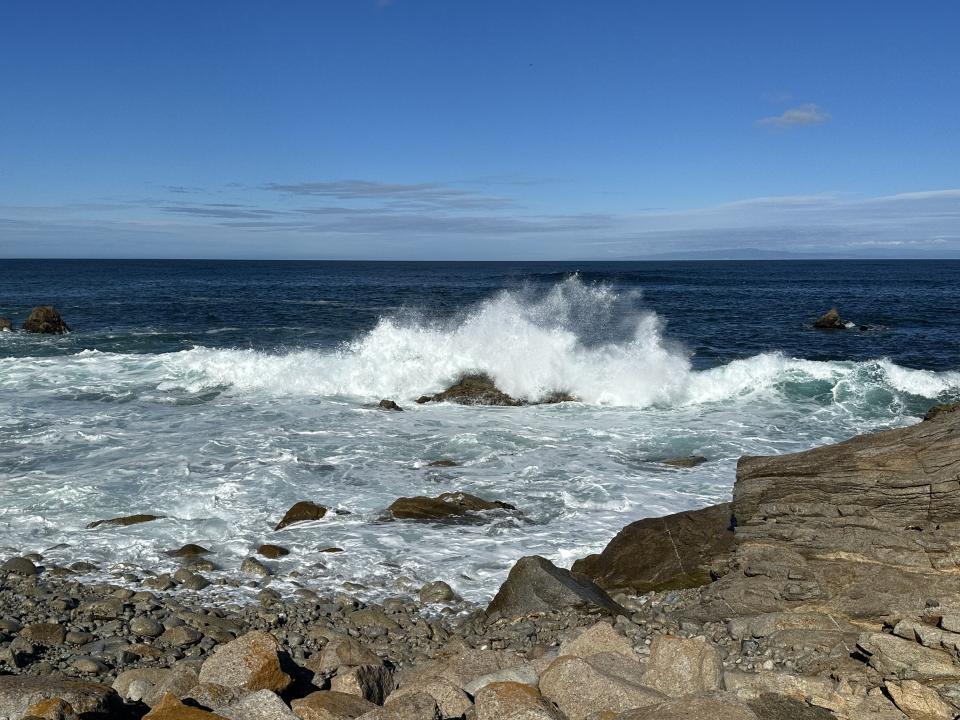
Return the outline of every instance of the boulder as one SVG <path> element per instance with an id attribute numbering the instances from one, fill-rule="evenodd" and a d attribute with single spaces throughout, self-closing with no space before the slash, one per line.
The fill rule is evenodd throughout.
<path id="1" fill-rule="evenodd" d="M 286 689 L 292 682 L 291 678 L 282 668 L 279 654 L 280 646 L 272 635 L 261 631 L 253 631 L 223 645 L 218 646 L 204 662 L 200 670 L 199 683 L 214 683 L 230 687 L 238 687 L 253 691 L 265 689 L 280 692 Z"/>
<path id="2" fill-rule="evenodd" d="M 118 517 L 102 520 L 94 521 L 85 526 L 89 529 L 105 526 L 117 526 L 124 527 L 147 522 L 155 521 L 164 517 L 151 514 L 133 514 L 135 515 Z"/>
<path id="3" fill-rule="evenodd" d="M 277 559 L 289 555 L 290 551 L 286 548 L 275 544 L 263 544 L 258 547 L 257 552 L 260 555 L 269 559 Z"/>
<path id="4" fill-rule="evenodd" d="M 479 690 L 475 699 L 475 720 L 563 720 L 562 716 L 548 703 L 543 698 L 538 690 L 530 685 L 513 682 L 492 682 Z"/>
<path id="5" fill-rule="evenodd" d="M 960 665 L 956 664 L 952 655 L 945 651 L 928 648 L 906 639 L 881 633 L 863 633 L 857 643 L 857 647 L 867 658 L 868 663 L 883 675 L 906 680 L 925 679 L 960 680 Z"/>
<path id="6" fill-rule="evenodd" d="M 124 700 L 143 701 L 148 707 L 153 707 L 168 693 L 179 699 L 184 698 L 197 685 L 198 676 L 196 671 L 187 667 L 174 667 L 172 668 L 138 668 L 125 671 L 119 674 L 113 684 L 113 688 Z"/>
<path id="7" fill-rule="evenodd" d="M 722 684 L 723 670 L 721 657 L 715 646 L 703 639 L 677 637 L 669 635 L 658 635 L 652 642 L 643 678 L 644 684 L 674 698 L 690 694 L 699 694 L 719 690 Z"/>
<path id="8" fill-rule="evenodd" d="M 53 676 L 0 675 L 0 717 L 21 718 L 31 706 L 41 701 L 58 698 L 69 704 L 78 715 L 88 715 L 92 717 L 118 717 L 122 711 L 122 700 L 111 687 L 99 683 L 74 680 Z"/>
<path id="9" fill-rule="evenodd" d="M 926 412 L 923 418 L 924 421 L 932 420 L 940 415 L 960 411 L 960 402 L 952 402 L 954 403 L 939 404 L 932 407 Z"/>
<path id="10" fill-rule="evenodd" d="M 394 400 L 388 399 L 381 399 L 378 405 L 380 408 L 385 410 L 402 412 L 403 410 Z"/>
<path id="11" fill-rule="evenodd" d="M 419 595 L 420 602 L 427 604 L 436 603 L 448 603 L 456 600 L 456 595 L 450 585 L 440 580 L 427 583 L 420 588 Z"/>
<path id="12" fill-rule="evenodd" d="M 189 543 L 175 550 L 166 551 L 166 554 L 172 557 L 185 558 L 190 558 L 202 556 L 210 553 L 211 551 L 197 544 Z"/>
<path id="13" fill-rule="evenodd" d="M 38 306 L 33 309 L 23 325 L 23 330 L 30 333 L 53 334 L 62 334 L 70 331 L 69 327 L 58 312 L 53 306 Z"/>
<path id="14" fill-rule="evenodd" d="M 0 317 L 0 332 L 11 332 L 13 328 L 12 321 L 8 318 L 4 317 Z"/>
<path id="15" fill-rule="evenodd" d="M 443 678 L 425 678 L 408 684 L 392 692 L 386 699 L 385 706 L 390 707 L 408 695 L 424 694 L 434 699 L 443 718 L 458 718 L 463 716 L 473 705 L 466 693 L 457 685 Z"/>
<path id="16" fill-rule="evenodd" d="M 66 634 L 65 628 L 60 623 L 34 623 L 24 627 L 19 633 L 19 637 L 28 642 L 43 646 L 57 646 L 63 644 Z"/>
<path id="17" fill-rule="evenodd" d="M 934 689 L 923 685 L 914 680 L 904 680 L 902 681 L 886 681 L 886 688 L 891 698 L 898 708 L 911 720 L 953 720 L 957 713 L 956 709 L 943 701 Z"/>
<path id="18" fill-rule="evenodd" d="M 34 576 L 38 573 L 38 569 L 34 563 L 28 558 L 22 557 L 14 557 L 5 561 L 0 567 L 0 577 L 11 575 L 16 575 L 24 577 Z"/>
<path id="19" fill-rule="evenodd" d="M 820 329 L 842 329 L 846 328 L 846 322 L 840 317 L 836 308 L 832 308 L 814 322 L 814 327 Z"/>
<path id="20" fill-rule="evenodd" d="M 629 616 L 629 612 L 617 603 L 587 576 L 560 568 L 545 558 L 538 556 L 526 556 L 517 561 L 486 610 L 488 618 L 504 617 L 508 618 L 528 615 L 534 613 L 583 606 L 603 609 L 614 615 Z"/>
<path id="21" fill-rule="evenodd" d="M 382 665 L 383 661 L 374 653 L 366 649 L 356 640 L 350 637 L 345 636 L 333 639 L 318 653 L 314 654 L 306 663 L 305 667 L 320 676 L 326 678 L 332 676 L 340 667 L 349 666 L 374 665 Z"/>
<path id="22" fill-rule="evenodd" d="M 515 506 L 499 501 L 489 501 L 464 492 L 448 492 L 433 498 L 422 496 L 397 498 L 388 508 L 385 519 L 432 521 L 437 522 L 482 522 L 484 518 L 479 513 L 490 511 L 516 511 Z"/>
<path id="23" fill-rule="evenodd" d="M 666 698 L 662 693 L 641 684 L 641 665 L 624 662 L 623 656 L 612 654 L 598 654 L 585 659 L 572 657 L 558 657 L 541 676 L 539 685 L 540 691 L 545 698 L 554 703 L 569 720 L 583 720 L 598 713 L 615 713 L 664 702 Z"/>
<path id="24" fill-rule="evenodd" d="M 184 704 L 172 694 L 166 693 L 147 714 L 143 716 L 143 720 L 227 720 L 223 716 Z"/>
<path id="25" fill-rule="evenodd" d="M 381 705 L 394 688 L 393 672 L 378 659 L 377 663 L 352 667 L 340 667 L 331 681 L 330 690 L 357 696 L 377 705 Z"/>
<path id="26" fill-rule="evenodd" d="M 710 695 L 681 697 L 646 707 L 629 711 L 616 716 L 615 720 L 767 720 L 803 720 L 803 716 L 773 715 L 757 715 L 748 704 L 728 695 L 715 693 Z"/>
<path id="27" fill-rule="evenodd" d="M 463 690 L 469 695 L 475 698 L 482 689 L 492 684 L 519 684 L 535 688 L 539 686 L 539 673 L 532 665 L 521 665 L 516 667 L 505 669 L 476 678 L 463 686 Z"/>
<path id="28" fill-rule="evenodd" d="M 232 703 L 217 709 L 217 713 L 230 720 L 299 720 L 296 716 L 282 699 L 274 692 L 267 690 L 261 690 L 246 695 Z"/>
<path id="29" fill-rule="evenodd" d="M 452 385 L 445 390 L 432 396 L 424 396 L 418 399 L 418 403 L 433 401 L 434 402 L 451 402 L 468 405 L 518 406 L 522 403 L 498 389 L 491 377 L 483 373 L 463 375 Z"/>
<path id="30" fill-rule="evenodd" d="M 363 720 L 441 720 L 442 716 L 435 700 L 430 696 L 424 693 L 412 693 L 401 697 L 391 704 L 378 708 L 359 716 Z"/>
<path id="31" fill-rule="evenodd" d="M 318 520 L 324 517 L 327 513 L 327 508 L 310 501 L 299 501 L 292 506 L 285 514 L 278 524 L 275 526 L 274 531 L 279 530 L 295 523 L 305 522 Z"/>
<path id="32" fill-rule="evenodd" d="M 296 717 L 302 720 L 352 720 L 378 708 L 378 706 L 355 695 L 332 691 L 317 691 L 304 698 L 293 700 L 291 706 Z"/>
<path id="33" fill-rule="evenodd" d="M 627 525 L 613 539 L 601 553 L 588 556 L 574 563 L 571 570 L 592 577 L 600 586 L 610 590 L 629 589 L 640 593 L 700 586 L 710 582 L 712 567 L 729 556 L 734 540 L 730 503 L 725 503 L 698 510 L 678 513 L 658 518 L 646 518 Z"/>
<path id="34" fill-rule="evenodd" d="M 559 656 L 570 656 L 583 658 L 602 653 L 611 653 L 618 654 L 632 662 L 639 662 L 639 658 L 630 641 L 614 629 L 609 623 L 600 622 L 578 633 L 576 638 L 562 643 L 559 650 Z"/>

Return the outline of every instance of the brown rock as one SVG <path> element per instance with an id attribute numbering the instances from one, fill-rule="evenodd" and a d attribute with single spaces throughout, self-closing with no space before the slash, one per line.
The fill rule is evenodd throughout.
<path id="1" fill-rule="evenodd" d="M 382 399 L 379 403 L 379 407 L 386 410 L 403 412 L 403 410 L 396 402 L 390 399 Z"/>
<path id="2" fill-rule="evenodd" d="M 91 522 L 86 527 L 90 529 L 102 526 L 119 526 L 124 527 L 157 520 L 165 517 L 149 514 L 136 514 L 129 516 L 125 516 Z"/>
<path id="3" fill-rule="evenodd" d="M 387 519 L 433 521 L 455 522 L 474 521 L 482 521 L 483 517 L 476 513 L 498 510 L 517 511 L 513 505 L 498 501 L 490 501 L 462 492 L 442 493 L 435 498 L 422 496 L 398 498 L 387 509 Z"/>
<path id="4" fill-rule="evenodd" d="M 300 720 L 352 720 L 372 710 L 376 710 L 378 706 L 354 695 L 333 691 L 317 691 L 304 698 L 293 700 L 291 706 L 294 713 Z"/>
<path id="5" fill-rule="evenodd" d="M 846 327 L 845 322 L 840 316 L 836 308 L 832 308 L 814 322 L 814 327 L 820 329 L 843 329 Z"/>
<path id="6" fill-rule="evenodd" d="M 0 317 L 0 332 L 8 332 L 12 331 L 13 327 L 12 322 L 9 318 L 4 317 Z"/>
<path id="7" fill-rule="evenodd" d="M 59 699 L 69 704 L 77 714 L 101 715 L 109 717 L 120 715 L 122 700 L 109 686 L 98 683 L 73 680 L 55 676 L 0 675 L 0 717 L 21 718 L 32 705 L 49 699 Z"/>
<path id="8" fill-rule="evenodd" d="M 484 686 L 475 697 L 476 720 L 562 720 L 562 716 L 549 704 L 544 700 L 537 689 L 525 684 L 510 682 L 496 682 Z"/>
<path id="9" fill-rule="evenodd" d="M 670 458 L 662 459 L 655 461 L 660 464 L 680 468 L 689 468 L 697 466 L 707 462 L 708 460 L 706 457 L 697 455 L 698 456 L 693 456 Z"/>
<path id="10" fill-rule="evenodd" d="M 630 641 L 620 634 L 608 623 L 600 622 L 579 633 L 575 639 L 562 643 L 559 650 L 559 656 L 568 656 L 584 658 L 601 653 L 613 653 L 621 655 L 628 660 L 635 663 L 640 661 Z"/>
<path id="11" fill-rule="evenodd" d="M 63 644 L 66 634 L 64 627 L 57 623 L 34 623 L 23 628 L 17 636 L 29 642 L 44 646 L 55 646 Z"/>
<path id="12" fill-rule="evenodd" d="M 53 334 L 62 334 L 70 331 L 70 328 L 53 306 L 38 306 L 33 309 L 23 325 L 23 330 L 30 333 Z"/>
<path id="13" fill-rule="evenodd" d="M 143 720 L 227 720 L 222 716 L 184 704 L 173 695 L 167 693 L 162 698 L 143 718 Z"/>
<path id="14" fill-rule="evenodd" d="M 717 693 L 706 696 L 690 696 L 674 699 L 658 704 L 626 712 L 616 716 L 616 720 L 771 720 L 780 720 L 770 716 L 758 717 L 747 704 L 733 697 Z M 789 720 L 786 716 L 782 720 Z"/>
<path id="15" fill-rule="evenodd" d="M 301 501 L 294 504 L 285 514 L 278 524 L 276 525 L 275 530 L 279 530 L 295 523 L 313 521 L 323 518 L 327 512 L 327 508 L 310 501 Z"/>
<path id="16" fill-rule="evenodd" d="M 280 647 L 272 635 L 259 631 L 254 631 L 223 645 L 218 646 L 202 665 L 199 675 L 199 683 L 213 683 L 233 687 L 239 687 L 254 691 L 264 689 L 281 692 L 291 684 L 291 678 L 281 668 L 279 653 Z"/>
<path id="17" fill-rule="evenodd" d="M 290 551 L 286 548 L 278 545 L 270 544 L 263 544 L 257 548 L 257 553 L 270 559 L 277 559 L 281 557 L 289 555 Z"/>
<path id="18" fill-rule="evenodd" d="M 629 616 L 629 612 L 613 601 L 610 596 L 585 575 L 574 573 L 556 566 L 548 560 L 539 556 L 529 556 L 518 560 L 486 610 L 488 617 L 517 617 L 533 613 L 586 605 L 604 609 L 612 614 Z"/>
<path id="19" fill-rule="evenodd" d="M 434 395 L 429 399 L 435 402 L 452 402 L 460 404 L 471 405 L 518 406 L 523 404 L 497 388 L 492 378 L 483 373 L 464 375 L 452 385 L 442 392 Z M 426 401 L 423 397 L 417 402 Z"/>
<path id="20" fill-rule="evenodd" d="M 643 678 L 643 684 L 655 689 L 670 697 L 679 697 L 683 695 L 704 693 L 717 690 L 721 687 L 723 672 L 722 661 L 716 648 L 706 640 L 691 638 L 684 638 L 667 635 L 659 635 L 652 642 Z"/>
<path id="21" fill-rule="evenodd" d="M 74 710 L 70 704 L 60 698 L 49 698 L 36 702 L 27 709 L 26 716 L 46 720 L 69 720 L 75 716 Z"/>
<path id="22" fill-rule="evenodd" d="M 457 685 L 443 678 L 425 678 L 405 685 L 391 693 L 386 699 L 385 705 L 389 707 L 408 695 L 422 693 L 434 698 L 443 718 L 457 718 L 462 716 L 471 708 L 473 704 L 462 689 Z"/>
<path id="23" fill-rule="evenodd" d="M 338 668 L 346 666 L 375 665 L 382 665 L 383 661 L 374 653 L 364 648 L 359 642 L 352 638 L 344 636 L 339 638 L 332 639 L 321 651 L 310 658 L 304 665 L 315 674 L 325 677 L 331 676 Z"/>
<path id="24" fill-rule="evenodd" d="M 435 700 L 431 697 L 423 693 L 414 693 L 404 696 L 389 705 L 371 711 L 361 716 L 362 720 L 440 720 L 442 716 Z"/>
<path id="25" fill-rule="evenodd" d="M 449 459 L 439 459 L 427 463 L 427 467 L 455 467 L 459 465 L 456 461 Z"/>
<path id="26" fill-rule="evenodd" d="M 726 503 L 694 511 L 681 512 L 663 517 L 642 519 L 624 527 L 600 554 L 591 555 L 575 562 L 571 570 L 591 577 L 602 587 L 609 589 L 630 589 L 640 593 L 694 587 L 709 583 L 711 567 L 730 553 L 734 542 L 730 504 Z"/>
<path id="27" fill-rule="evenodd" d="M 189 558 L 201 556 L 209 553 L 209 550 L 197 544 L 190 543 L 182 546 L 181 548 L 174 550 L 167 551 L 167 555 L 174 557 L 185 558 Z"/>
<path id="28" fill-rule="evenodd" d="M 340 667 L 331 681 L 330 689 L 335 691 L 360 697 L 377 705 L 381 705 L 394 688 L 393 673 L 377 659 L 379 664 L 350 667 Z"/>
<path id="29" fill-rule="evenodd" d="M 659 692 L 641 684 L 641 665 L 625 663 L 622 656 L 600 654 L 584 659 L 572 657 L 558 657 L 540 677 L 540 691 L 545 698 L 554 703 L 569 720 L 582 720 L 596 713 L 609 712 L 621 712 L 662 702 L 667 698 Z"/>
<path id="30" fill-rule="evenodd" d="M 869 664 L 883 674 L 907 680 L 918 679 L 960 679 L 960 666 L 954 663 L 952 656 L 947 652 L 924 647 L 912 641 L 881 633 L 863 633 L 858 641 L 857 646 L 868 658 Z"/>
<path id="31" fill-rule="evenodd" d="M 960 411 L 960 402 L 952 402 L 954 403 L 941 404 L 931 407 L 925 414 L 923 418 L 924 421 L 932 420 L 940 415 Z"/>
<path id="32" fill-rule="evenodd" d="M 886 681 L 886 687 L 890 696 L 899 709 L 903 711 L 910 720 L 953 720 L 957 713 L 953 707 L 944 702 L 933 688 L 925 686 L 914 680 Z"/>

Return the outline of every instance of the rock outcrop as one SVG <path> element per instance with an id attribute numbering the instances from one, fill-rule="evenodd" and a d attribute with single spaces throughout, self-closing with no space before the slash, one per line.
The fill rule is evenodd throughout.
<path id="1" fill-rule="evenodd" d="M 52 306 L 38 306 L 33 309 L 23 325 L 23 330 L 30 333 L 53 334 L 62 334 L 70 331 L 70 329 L 57 310 Z"/>
<path id="2" fill-rule="evenodd" d="M 12 331 L 13 327 L 12 322 L 9 318 L 4 317 L 0 317 L 0 332 L 8 332 Z"/>
<path id="3" fill-rule="evenodd" d="M 442 494 L 434 498 L 419 496 L 398 498 L 388 507 L 386 519 L 430 521 L 439 522 L 485 522 L 484 512 L 499 511 L 518 512 L 514 506 L 500 501 L 489 501 L 464 492 L 453 492 Z"/>
<path id="4" fill-rule="evenodd" d="M 432 402 L 451 402 L 468 405 L 518 406 L 522 403 L 497 388 L 492 378 L 484 373 L 463 375 L 452 385 L 445 390 L 432 396 L 424 396 L 418 399 L 417 403 Z"/>
<path id="5" fill-rule="evenodd" d="M 814 327 L 820 329 L 844 329 L 847 327 L 846 322 L 840 316 L 836 308 L 832 308 L 813 323 Z"/>
<path id="6" fill-rule="evenodd" d="M 600 554 L 591 555 L 575 562 L 572 567 L 573 571 L 589 576 L 601 586 L 609 590 L 630 589 L 640 592 L 694 587 L 711 582 L 710 569 L 725 561 L 733 546 L 734 536 L 730 504 L 722 504 L 700 510 L 678 513 L 663 517 L 642 519 L 624 527 Z"/>
<path id="7" fill-rule="evenodd" d="M 103 520 L 94 521 L 86 525 L 87 529 L 91 529 L 103 526 L 115 526 L 124 527 L 162 519 L 165 517 L 151 514 L 133 514 L 135 515 L 117 517 Z"/>
<path id="8" fill-rule="evenodd" d="M 299 501 L 292 506 L 274 528 L 275 532 L 296 523 L 313 521 L 321 519 L 327 514 L 328 510 L 327 508 L 311 501 Z"/>

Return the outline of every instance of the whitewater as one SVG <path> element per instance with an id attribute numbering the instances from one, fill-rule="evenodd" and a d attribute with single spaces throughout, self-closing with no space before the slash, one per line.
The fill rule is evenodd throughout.
<path id="1" fill-rule="evenodd" d="M 809 360 L 772 350 L 698 369 L 691 349 L 670 336 L 668 319 L 643 306 L 641 293 L 571 276 L 542 291 L 504 289 L 441 319 L 417 306 L 386 313 L 371 327 L 332 347 L 239 348 L 206 346 L 156 353 L 85 349 L 67 354 L 31 354 L 22 333 L 0 333 L 0 338 L 0 431 L 0 551 L 39 552 L 51 562 L 90 561 L 107 574 L 142 567 L 159 573 L 177 567 L 166 551 L 190 542 L 209 547 L 219 568 L 212 577 L 238 577 L 240 562 L 264 541 L 290 547 L 292 554 L 274 563 L 277 589 L 337 587 L 350 581 L 378 598 L 442 578 L 468 599 L 485 600 L 520 555 L 541 554 L 563 565 L 601 548 L 628 521 L 728 500 L 739 456 L 790 452 L 916 421 L 931 404 L 960 397 L 960 371 L 910 369 L 883 357 L 871 360 Z M 514 504 L 524 515 L 460 527 L 383 521 L 383 510 L 397 497 L 459 490 Z M 416 403 L 418 396 L 440 391 L 466 372 L 486 371 L 503 391 L 532 403 L 557 391 L 573 394 L 575 403 L 498 408 Z M 345 512 L 273 533 L 272 527 L 290 505 L 305 498 Z M 162 520 L 126 528 L 84 529 L 93 520 L 140 512 L 162 514 Z M 700 455 L 708 461 L 693 468 L 673 468 L 659 460 Z M 387 413 L 375 405 L 382 397 L 396 400 L 405 412 Z M 456 467 L 429 467 L 437 459 L 454 459 Z M 242 585 L 234 594 L 254 593 Z"/>

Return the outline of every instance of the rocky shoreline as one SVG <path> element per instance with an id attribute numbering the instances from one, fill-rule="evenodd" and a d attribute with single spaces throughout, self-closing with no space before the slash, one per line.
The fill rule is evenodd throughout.
<path id="1" fill-rule="evenodd" d="M 75 569 L 45 565 L 42 556 L 6 558 L 0 569 L 0 718 L 127 718 L 336 719 L 540 718 L 553 720 L 710 718 L 717 720 L 863 718 L 955 719 L 960 713 L 960 412 L 949 406 L 918 424 L 792 455 L 740 459 L 732 503 L 630 524 L 602 552 L 577 562 L 571 573 L 537 557 L 521 558 L 487 608 L 460 602 L 443 582 L 370 604 L 341 589 L 322 595 L 301 589 L 295 597 L 280 597 L 264 576 L 256 604 L 211 607 L 204 602 L 197 556 L 184 552 L 184 571 L 167 585 L 129 571 L 115 585 L 78 583 Z M 413 498 L 412 517 L 436 507 L 437 498 Z M 438 507 L 459 517 L 465 498 Z"/>

